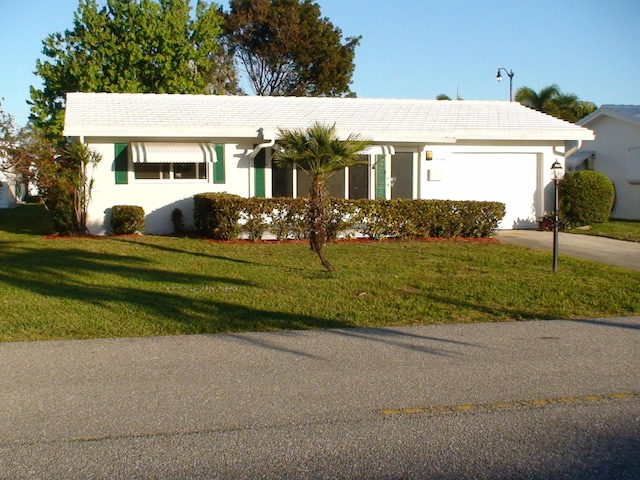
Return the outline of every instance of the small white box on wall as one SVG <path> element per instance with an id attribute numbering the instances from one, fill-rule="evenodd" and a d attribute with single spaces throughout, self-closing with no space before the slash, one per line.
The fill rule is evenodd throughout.
<path id="1" fill-rule="evenodd" d="M 427 173 L 427 180 L 430 181 L 442 181 L 443 179 L 444 173 L 442 168 L 434 167 L 436 168 L 430 168 Z"/>

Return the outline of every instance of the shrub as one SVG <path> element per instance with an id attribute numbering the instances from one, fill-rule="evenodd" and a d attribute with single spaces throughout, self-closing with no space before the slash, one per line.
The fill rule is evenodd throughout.
<path id="1" fill-rule="evenodd" d="M 138 232 L 142 232 L 144 228 L 144 211 L 142 207 L 138 206 L 120 205 L 112 206 L 111 213 L 111 223 L 112 233 L 116 235 L 131 234 Z"/>
<path id="2" fill-rule="evenodd" d="M 328 202 L 327 221 L 327 234 L 329 240 L 356 233 L 371 238 L 398 238 L 402 239 L 436 237 L 490 237 L 505 214 L 505 204 L 497 202 L 395 199 L 391 200 L 349 200 L 330 198 Z M 252 241 L 260 239 L 266 230 L 280 240 L 288 238 L 303 239 L 308 237 L 309 223 L 307 219 L 309 206 L 308 198 L 254 198 L 246 199 L 233 195 L 208 193 L 196 195 L 194 199 L 194 218 L 198 231 L 205 237 L 227 240 L 238 238 L 242 227 Z"/>
<path id="3" fill-rule="evenodd" d="M 612 207 L 615 193 L 613 184 L 604 174 L 594 171 L 582 170 L 567 175 L 559 182 L 559 209 L 561 218 L 572 226 L 590 225 L 594 223 L 602 223 L 608 221 Z"/>
<path id="4" fill-rule="evenodd" d="M 253 241 L 260 240 L 263 234 L 269 227 L 272 221 L 271 219 L 273 207 L 271 202 L 267 199 L 257 197 L 253 197 L 245 200 L 244 208 L 240 214 L 241 221 L 245 230 L 248 234 L 249 239 Z"/>
<path id="5" fill-rule="evenodd" d="M 66 188 L 63 182 L 55 182 L 48 189 L 45 204 L 47 209 L 50 213 L 55 232 L 62 234 L 69 234 L 77 230 L 74 220 L 73 200 L 68 188 Z"/>
<path id="6" fill-rule="evenodd" d="M 238 223 L 242 209 L 246 200 L 241 197 L 235 195 L 224 193 L 206 193 L 194 195 L 194 221 L 197 231 L 205 237 L 221 240 L 229 240 L 237 238 L 240 232 L 240 227 Z"/>
<path id="7" fill-rule="evenodd" d="M 173 224 L 175 234 L 180 234 L 184 233 L 186 229 L 184 223 L 184 218 L 182 210 L 176 207 L 171 214 L 171 220 Z"/>

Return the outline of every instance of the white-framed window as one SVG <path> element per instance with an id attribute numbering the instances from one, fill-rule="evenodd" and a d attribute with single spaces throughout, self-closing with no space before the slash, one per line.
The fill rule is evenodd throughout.
<path id="1" fill-rule="evenodd" d="M 361 155 L 360 160 L 366 163 L 337 171 L 326 180 L 325 184 L 330 196 L 336 198 L 365 199 L 370 197 L 370 158 L 366 155 Z M 274 166 L 272 170 L 272 197 L 293 197 L 294 183 L 296 187 L 297 198 L 308 197 L 311 184 L 311 179 L 305 172 L 294 169 L 280 169 Z"/>
<path id="2" fill-rule="evenodd" d="M 133 163 L 134 177 L 137 180 L 208 180 L 208 172 L 207 163 L 203 162 L 197 162 L 193 163 Z"/>

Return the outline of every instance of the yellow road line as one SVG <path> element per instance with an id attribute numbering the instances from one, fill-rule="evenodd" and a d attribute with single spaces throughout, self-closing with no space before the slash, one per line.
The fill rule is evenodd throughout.
<path id="1" fill-rule="evenodd" d="M 545 398 L 510 401 L 511 402 L 500 402 L 485 404 L 468 404 L 405 408 L 382 409 L 377 412 L 383 416 L 404 415 L 410 414 L 468 412 L 483 410 L 498 410 L 511 408 L 532 407 L 540 408 L 556 404 L 582 404 L 600 401 L 608 401 L 626 399 L 636 397 L 640 397 L 640 392 L 617 392 L 606 394 L 595 394 L 569 397 Z"/>

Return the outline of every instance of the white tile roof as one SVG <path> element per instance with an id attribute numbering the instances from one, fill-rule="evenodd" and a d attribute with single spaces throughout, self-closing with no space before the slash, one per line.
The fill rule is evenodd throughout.
<path id="1" fill-rule="evenodd" d="M 624 121 L 632 123 L 636 125 L 640 125 L 640 105 L 615 105 L 609 104 L 607 105 L 603 105 L 590 115 L 582 119 L 577 123 L 580 125 L 588 125 L 602 116 L 609 116 Z"/>
<path id="2" fill-rule="evenodd" d="M 261 128 L 265 139 L 273 138 L 278 128 L 306 128 L 316 121 L 326 124 L 336 124 L 340 136 L 358 133 L 377 142 L 393 142 L 432 143 L 461 140 L 530 140 L 540 141 L 589 140 L 594 138 L 590 130 L 527 108 L 515 102 L 345 98 L 231 96 L 151 94 L 70 93 L 67 97 L 64 135 L 69 136 L 96 136 L 200 138 L 257 138 Z"/>

